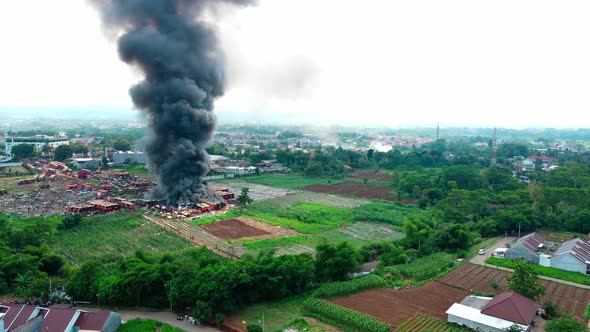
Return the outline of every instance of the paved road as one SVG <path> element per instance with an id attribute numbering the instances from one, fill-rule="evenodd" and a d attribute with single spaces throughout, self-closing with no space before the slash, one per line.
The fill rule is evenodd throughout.
<path id="1" fill-rule="evenodd" d="M 176 319 L 176 314 L 169 312 L 158 312 L 146 311 L 124 310 L 117 311 L 121 314 L 123 321 L 131 320 L 136 318 L 147 319 L 151 319 L 161 321 L 167 324 L 181 329 L 188 332 L 196 331 L 197 332 L 206 332 L 221 331 L 217 329 L 210 327 L 197 326 L 189 324 L 187 320 L 180 321 Z"/>
<path id="2" fill-rule="evenodd" d="M 486 259 L 490 257 L 496 248 L 505 248 L 507 243 L 508 243 L 517 238 L 513 237 L 505 237 L 498 240 L 495 244 L 488 248 L 483 248 L 487 251 L 485 255 L 478 255 L 470 260 L 471 263 L 484 266 L 506 271 L 513 272 L 513 269 L 487 264 L 485 262 Z M 580 288 L 586 289 L 590 289 L 590 286 L 573 282 L 563 280 L 544 276 L 539 275 L 540 279 L 551 281 L 563 284 L 574 286 Z"/>

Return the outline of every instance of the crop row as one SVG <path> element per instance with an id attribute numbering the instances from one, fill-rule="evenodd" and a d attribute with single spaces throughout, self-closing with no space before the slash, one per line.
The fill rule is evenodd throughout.
<path id="1" fill-rule="evenodd" d="M 341 297 L 357 293 L 366 290 L 376 288 L 383 288 L 388 286 L 382 277 L 372 274 L 348 281 L 336 282 L 325 284 L 318 288 L 314 294 L 317 298 L 326 298 Z"/>
<path id="2" fill-rule="evenodd" d="M 455 266 L 452 255 L 444 253 L 438 253 L 420 258 L 408 264 L 391 266 L 386 268 L 384 272 L 393 274 L 405 279 L 413 279 L 417 281 L 426 280 L 433 278 L 440 274 L 440 273 L 448 270 Z"/>
<path id="3" fill-rule="evenodd" d="M 303 310 L 304 314 L 323 320 L 333 322 L 339 325 L 343 325 L 355 331 L 362 332 L 388 332 L 391 330 L 391 326 L 366 315 L 316 298 L 310 298 L 303 303 Z"/>

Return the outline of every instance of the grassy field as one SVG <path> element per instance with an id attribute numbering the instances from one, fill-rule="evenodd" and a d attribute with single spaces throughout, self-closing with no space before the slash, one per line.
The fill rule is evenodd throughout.
<path id="1" fill-rule="evenodd" d="M 63 255 L 69 263 L 76 265 L 90 259 L 107 259 L 132 255 L 136 250 L 140 249 L 150 252 L 158 253 L 192 247 L 190 242 L 156 224 L 143 219 L 140 213 L 124 212 L 119 212 L 103 215 L 98 215 L 84 219 L 80 225 L 72 229 L 54 232 L 49 239 L 50 246 L 59 254 Z"/>
<path id="2" fill-rule="evenodd" d="M 381 224 L 358 222 L 353 222 L 351 224 L 324 232 L 299 236 L 272 239 L 254 240 L 244 240 L 243 244 L 248 249 L 247 253 L 255 255 L 262 250 L 274 249 L 281 253 L 295 254 L 305 252 L 314 252 L 314 248 L 324 242 L 335 244 L 345 241 L 357 248 L 370 243 L 397 239 L 403 237 L 403 233 L 397 231 L 393 226 Z"/>
<path id="3" fill-rule="evenodd" d="M 297 189 L 302 188 L 306 186 L 318 184 L 335 184 L 345 181 L 341 179 L 314 178 L 295 175 L 262 175 L 258 176 L 253 176 L 241 178 L 245 181 L 275 187 L 287 189 Z"/>
<path id="4" fill-rule="evenodd" d="M 534 264 L 530 264 L 533 270 L 540 275 L 573 282 L 588 285 L 590 285 L 590 276 L 587 276 L 580 273 L 568 271 L 563 270 L 554 268 L 546 267 Z M 511 260 L 494 257 L 489 257 L 486 261 L 488 264 L 510 268 L 515 268 L 516 262 Z"/>
<path id="5" fill-rule="evenodd" d="M 274 225 L 293 229 L 301 233 L 308 234 L 312 234 L 330 230 L 351 222 L 351 210 L 347 209 L 307 203 L 299 203 L 278 210 L 262 203 L 255 203 L 245 208 L 229 211 L 229 213 L 195 219 L 191 222 L 197 225 L 201 225 L 211 223 L 220 220 L 229 219 L 241 216 L 247 216 L 266 223 Z"/>
<path id="6" fill-rule="evenodd" d="M 377 201 L 362 206 L 353 210 L 353 219 L 359 221 L 368 221 L 385 223 L 401 227 L 409 215 L 418 215 L 427 213 L 429 212 L 416 206 L 405 205 L 398 202 L 385 202 Z"/>
<path id="7" fill-rule="evenodd" d="M 63 218 L 63 216 L 55 216 L 33 217 L 26 217 L 4 213 L 0 213 L 0 219 L 6 219 L 13 226 L 18 229 L 25 227 L 25 226 L 34 224 L 40 221 L 47 221 L 53 227 L 54 231 Z"/>
<path id="8" fill-rule="evenodd" d="M 274 302 L 270 302 L 252 305 L 242 309 L 233 317 L 231 319 L 234 321 L 241 322 L 245 321 L 248 324 L 260 324 L 264 314 L 264 330 L 270 332 L 280 332 L 292 322 L 296 319 L 302 317 L 301 307 L 304 301 L 312 296 L 312 291 L 304 294 L 294 296 Z"/>
<path id="9" fill-rule="evenodd" d="M 184 332 L 184 330 L 177 328 L 172 327 L 169 325 L 158 321 L 152 320 L 143 320 L 138 318 L 128 321 L 119 327 L 118 332 Z"/>
<path id="10" fill-rule="evenodd" d="M 355 208 L 370 203 L 370 201 L 365 199 L 318 193 L 307 191 L 298 191 L 296 193 L 259 202 L 256 204 L 267 206 L 270 208 L 284 208 L 301 202 L 344 208 Z"/>

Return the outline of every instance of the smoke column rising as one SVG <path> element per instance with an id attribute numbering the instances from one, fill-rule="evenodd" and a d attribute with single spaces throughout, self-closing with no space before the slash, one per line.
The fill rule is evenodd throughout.
<path id="1" fill-rule="evenodd" d="M 155 198 L 164 199 L 170 204 L 199 200 L 210 195 L 202 182 L 202 177 L 208 173 L 210 160 L 205 148 L 212 137 L 216 121 L 213 111 L 213 100 L 224 93 L 224 55 L 218 43 L 217 36 L 210 23 L 204 21 L 203 16 L 206 10 L 222 3 L 241 5 L 253 4 L 253 0 L 95 0 L 107 29 L 118 36 L 119 57 L 125 62 L 139 67 L 145 75 L 145 79 L 130 89 L 130 95 L 135 105 L 147 115 L 150 133 L 147 139 L 145 151 L 151 168 L 158 176 L 158 185 L 152 194 Z"/>

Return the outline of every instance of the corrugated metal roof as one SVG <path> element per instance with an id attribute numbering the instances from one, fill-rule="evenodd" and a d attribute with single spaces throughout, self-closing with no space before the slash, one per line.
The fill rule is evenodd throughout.
<path id="1" fill-rule="evenodd" d="M 539 244 L 543 244 L 544 242 L 544 238 L 543 238 L 539 235 L 535 233 L 531 233 L 519 239 L 516 245 L 515 246 L 519 245 L 524 247 L 528 249 L 530 251 L 536 254 L 537 254 L 537 249 L 539 248 Z"/>
<path id="2" fill-rule="evenodd" d="M 478 309 L 457 303 L 454 303 L 446 312 L 446 314 L 451 315 L 462 318 L 462 319 L 474 322 L 478 324 L 493 327 L 500 329 L 507 329 L 511 327 L 514 323 L 514 322 L 484 314 Z M 523 331 L 527 330 L 527 325 L 521 325 L 519 324 Z"/>
<path id="3" fill-rule="evenodd" d="M 103 328 L 111 313 L 112 312 L 106 311 L 102 311 L 98 312 L 81 312 L 81 313 L 75 324 L 81 330 L 102 331 Z"/>
<path id="4" fill-rule="evenodd" d="M 76 314 L 78 310 L 68 309 L 50 309 L 46 315 L 42 323 L 39 332 L 58 332 L 65 331 L 67 327 Z"/>
<path id="5" fill-rule="evenodd" d="M 586 262 L 590 261 L 590 243 L 582 238 L 576 238 L 565 242 L 560 246 L 560 248 L 555 252 L 554 256 L 568 254 L 574 257 L 581 262 L 587 264 Z"/>
<path id="6" fill-rule="evenodd" d="M 500 318 L 521 324 L 528 325 L 533 319 L 537 310 L 541 307 L 536 302 L 519 294 L 512 292 L 500 294 L 493 298 L 481 311 L 483 314 Z"/>

